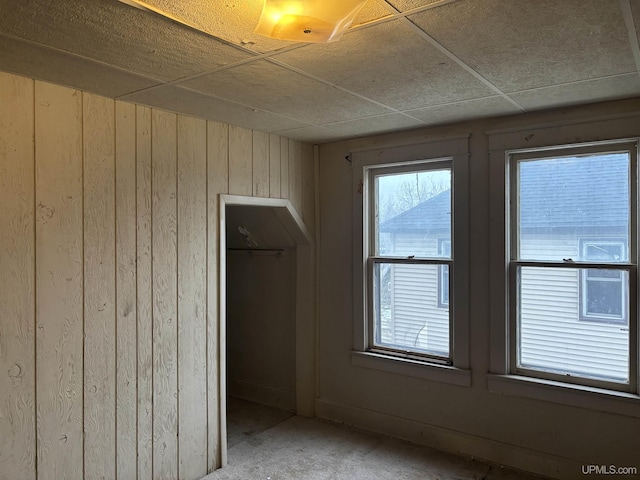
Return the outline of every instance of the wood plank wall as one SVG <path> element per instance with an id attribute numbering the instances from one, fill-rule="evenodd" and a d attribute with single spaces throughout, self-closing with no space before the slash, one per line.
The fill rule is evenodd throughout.
<path id="1" fill-rule="evenodd" d="M 0 72 L 0 337 L 0 479 L 199 479 L 220 464 L 218 376 L 218 193 L 228 193 L 290 199 L 312 232 L 314 227 L 313 152 L 311 146 L 279 136 L 111 100 L 91 94 Z"/>

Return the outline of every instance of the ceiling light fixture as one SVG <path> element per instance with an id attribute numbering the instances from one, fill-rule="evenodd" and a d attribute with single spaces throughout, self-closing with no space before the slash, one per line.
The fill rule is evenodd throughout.
<path id="1" fill-rule="evenodd" d="M 264 7 L 258 24 L 255 33 L 278 39 L 301 42 L 324 43 L 338 40 L 349 27 L 364 4 L 367 0 L 264 0 Z"/>

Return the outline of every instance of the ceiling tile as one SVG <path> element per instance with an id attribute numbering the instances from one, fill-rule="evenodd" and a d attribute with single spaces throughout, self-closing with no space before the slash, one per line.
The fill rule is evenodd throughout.
<path id="1" fill-rule="evenodd" d="M 387 0 L 387 4 L 388 3 L 397 9 L 401 12 L 403 12 L 435 3 L 441 0 Z"/>
<path id="2" fill-rule="evenodd" d="M 581 0 L 545 0 L 516 2 L 511 0 L 474 0 L 456 2 L 410 16 L 411 20 L 487 79 L 505 92 L 509 92 L 621 73 L 636 71 L 618 0 L 585 1 Z"/>
<path id="3" fill-rule="evenodd" d="M 156 81 L 105 65 L 34 44 L 28 43 L 0 34 L 0 69 L 21 75 L 84 90 L 112 98 L 155 85 Z"/>
<path id="4" fill-rule="evenodd" d="M 517 107 L 507 100 L 499 96 L 491 97 L 441 105 L 426 108 L 407 111 L 406 113 L 421 120 L 430 125 L 455 122 L 500 115 L 513 114 L 522 112 Z"/>
<path id="5" fill-rule="evenodd" d="M 274 59 L 321 77 L 347 89 L 399 110 L 435 105 L 449 102 L 486 96 L 495 93 L 425 41 L 400 19 L 347 33 L 338 43 L 310 46 L 304 49 L 275 55 Z"/>
<path id="6" fill-rule="evenodd" d="M 3 9 L 0 19 L 0 31 L 92 59 L 152 78 L 166 81 L 213 69 L 248 58 L 251 54 L 243 52 L 216 39 L 168 20 L 156 14 L 142 11 L 114 0 L 59 0 L 47 3 L 45 8 L 38 0 L 26 0 L 12 3 L 10 8 Z"/>
<path id="7" fill-rule="evenodd" d="M 256 108 L 299 119 L 304 122 L 319 124 L 339 120 L 345 120 L 388 112 L 388 110 L 341 90 L 264 60 L 242 65 L 187 81 L 183 85 L 198 91 L 223 98 Z"/>
<path id="8" fill-rule="evenodd" d="M 175 112 L 242 126 L 246 128 L 259 130 L 265 132 L 272 132 L 303 127 L 304 123 L 267 112 L 250 108 L 172 85 L 165 85 L 124 97 L 125 101 L 137 103 Z"/>
<path id="9" fill-rule="evenodd" d="M 640 2 L 635 1 L 637 2 L 630 2 L 633 20 L 635 25 L 636 33 L 639 43 L 640 41 Z M 640 69 L 640 65 L 637 65 L 638 69 Z"/>
<path id="10" fill-rule="evenodd" d="M 640 75 L 635 73 L 626 75 L 598 79 L 571 84 L 554 86 L 511 94 L 510 97 L 529 110 L 548 108 L 599 101 L 611 100 L 640 95 Z"/>
<path id="11" fill-rule="evenodd" d="M 330 128 L 350 137 L 404 130 L 424 126 L 424 122 L 398 113 L 341 122 L 326 125 Z"/>
<path id="12" fill-rule="evenodd" d="M 347 138 L 347 135 L 343 135 L 336 131 L 320 126 L 312 126 L 301 128 L 274 132 L 279 135 L 300 141 L 312 143 L 320 143 L 338 140 L 343 138 Z"/>
<path id="13" fill-rule="evenodd" d="M 363 7 L 354 20 L 352 25 L 355 26 L 392 15 L 390 11 L 375 0 L 369 0 Z"/>

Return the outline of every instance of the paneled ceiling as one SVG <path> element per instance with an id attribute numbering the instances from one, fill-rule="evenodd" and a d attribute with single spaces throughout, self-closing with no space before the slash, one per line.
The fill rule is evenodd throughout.
<path id="1" fill-rule="evenodd" d="M 176 18 L 181 22 L 113 0 L 0 0 L 0 70 L 66 85 L 118 99 L 220 121 L 316 143 L 490 116 L 519 113 L 561 106 L 640 96 L 640 0 L 369 0 L 348 32 L 337 43 L 307 44 L 274 40 L 254 34 L 263 0 L 146 0 L 152 6 Z"/>

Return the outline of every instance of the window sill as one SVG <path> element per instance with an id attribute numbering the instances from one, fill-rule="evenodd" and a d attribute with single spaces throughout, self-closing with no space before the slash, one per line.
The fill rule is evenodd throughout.
<path id="1" fill-rule="evenodd" d="M 471 387 L 471 371 L 450 366 L 434 364 L 411 359 L 405 359 L 377 353 L 357 351 L 352 351 L 352 365 L 386 372 L 401 375 L 429 380 L 461 386 L 467 387 Z"/>
<path id="2" fill-rule="evenodd" d="M 488 390 L 492 393 L 529 398 L 593 410 L 640 418 L 640 395 L 629 393 L 571 384 L 516 375 L 487 374 Z"/>

